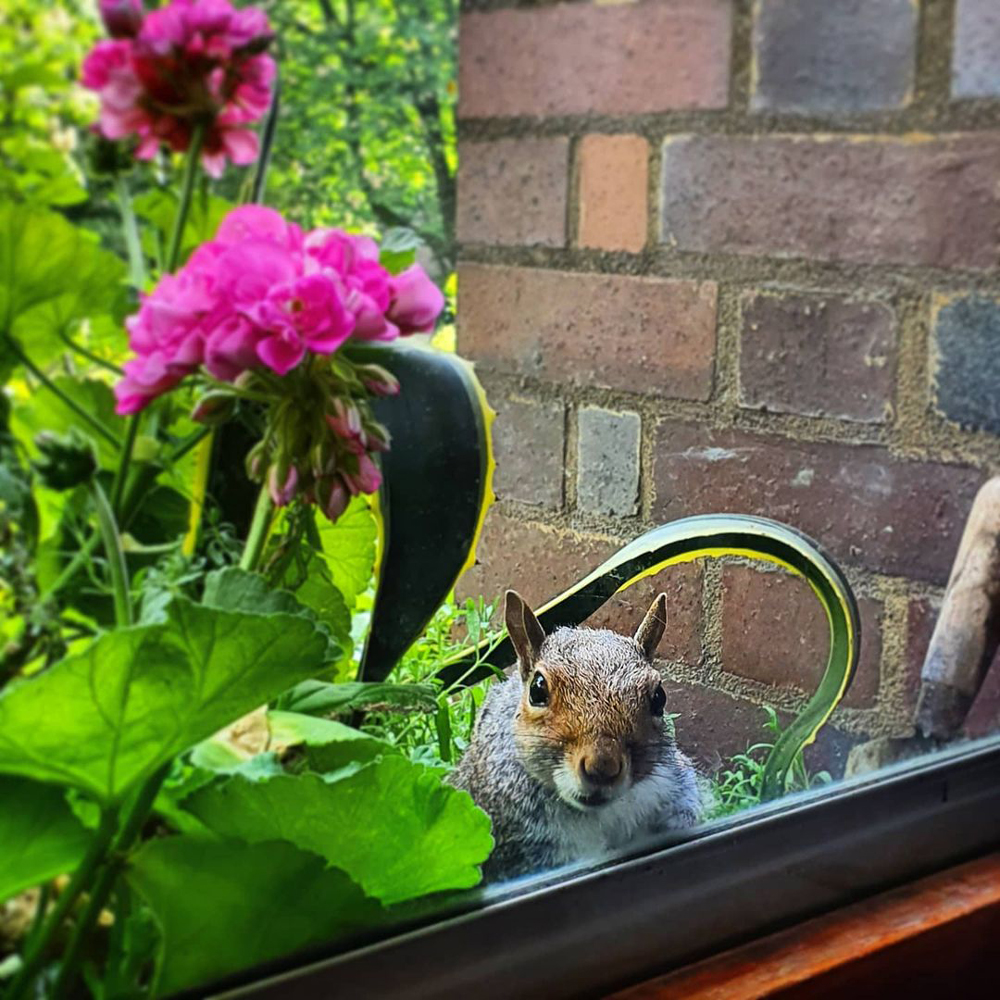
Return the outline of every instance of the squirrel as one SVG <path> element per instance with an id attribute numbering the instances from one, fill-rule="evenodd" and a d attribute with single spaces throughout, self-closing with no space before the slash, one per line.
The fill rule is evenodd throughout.
<path id="1" fill-rule="evenodd" d="M 666 624 L 666 596 L 658 595 L 632 638 L 604 629 L 559 627 L 548 636 L 524 600 L 515 591 L 506 591 L 504 621 L 518 660 L 507 678 L 489 688 L 469 745 L 448 782 L 466 791 L 491 818 L 497 846 L 482 870 L 487 883 L 578 861 L 597 859 L 638 839 L 697 824 L 707 804 L 706 793 L 691 761 L 678 748 L 664 716 L 666 697 L 653 657 Z"/>

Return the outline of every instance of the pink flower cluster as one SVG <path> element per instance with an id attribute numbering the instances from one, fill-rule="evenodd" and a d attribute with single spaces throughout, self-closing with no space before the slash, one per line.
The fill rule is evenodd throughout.
<path id="1" fill-rule="evenodd" d="M 253 7 L 237 9 L 227 0 L 173 0 L 162 8 L 146 13 L 140 0 L 100 0 L 101 13 L 112 39 L 99 42 L 83 61 L 82 82 L 101 96 L 99 131 L 111 141 L 133 135 L 138 137 L 137 158 L 152 159 L 161 144 L 179 152 L 187 151 L 196 125 L 205 126 L 201 160 L 208 174 L 220 176 L 228 159 L 237 164 L 253 163 L 258 153 L 257 135 L 245 126 L 260 119 L 268 109 L 276 70 L 274 61 L 263 52 L 273 36 L 265 12 Z"/>
<path id="2" fill-rule="evenodd" d="M 243 372 L 266 368 L 284 377 L 310 354 L 330 355 L 348 340 L 385 341 L 407 334 L 431 330 L 444 304 L 443 295 L 417 264 L 394 277 L 378 262 L 378 246 L 373 240 L 332 229 L 319 229 L 306 233 L 272 209 L 250 205 L 232 210 L 223 221 L 215 238 L 199 247 L 176 275 L 165 275 L 127 323 L 130 346 L 137 356 L 125 363 L 125 376 L 115 387 L 118 414 L 133 414 L 202 366 L 219 381 L 234 382 Z"/>

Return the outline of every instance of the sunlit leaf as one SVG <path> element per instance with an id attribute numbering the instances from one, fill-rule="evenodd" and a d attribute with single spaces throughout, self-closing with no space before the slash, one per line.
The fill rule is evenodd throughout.
<path id="1" fill-rule="evenodd" d="M 22 778 L 0 777 L 0 902 L 29 887 L 43 883 L 56 876 L 73 870 L 83 856 L 90 835 L 73 813 L 61 789 Z"/>
<path id="2" fill-rule="evenodd" d="M 84 653 L 68 657 L 38 677 L 10 685 L 0 693 L 0 771 L 76 786 L 103 800 L 117 800 L 172 757 L 322 668 L 332 641 L 304 617 L 278 613 L 255 615 L 207 608 L 179 598 L 167 608 L 167 622 L 121 629 L 100 637 Z"/>
<path id="3" fill-rule="evenodd" d="M 206 985 L 214 979 L 377 924 L 383 919 L 383 912 L 345 873 L 327 867 L 323 859 L 283 842 L 256 843 L 218 842 L 189 835 L 149 840 L 131 860 L 127 876 L 132 887 L 146 900 L 156 917 L 163 935 L 163 951 L 154 996 L 166 996 L 186 988 Z"/>
<path id="4" fill-rule="evenodd" d="M 217 833 L 254 842 L 280 837 L 323 856 L 331 864 L 345 871 L 371 895 L 389 904 L 437 891 L 470 887 L 481 881 L 479 867 L 493 847 L 489 819 L 465 793 L 444 785 L 436 774 L 399 756 L 385 756 L 355 771 L 328 781 L 316 774 L 287 775 L 252 783 L 236 776 L 196 791 L 183 805 Z"/>
<path id="5" fill-rule="evenodd" d="M 334 583 L 343 596 L 349 608 L 353 608 L 358 595 L 369 586 L 374 565 L 377 529 L 366 499 L 357 497 L 352 500 L 344 514 L 333 524 L 321 515 L 317 515 L 317 526 L 321 537 L 324 557 Z"/>
<path id="6" fill-rule="evenodd" d="M 101 249 L 93 235 L 75 227 L 55 213 L 24 205 L 0 205 L 0 381 L 5 380 L 17 363 L 13 350 L 3 334 L 11 335 L 36 364 L 46 362 L 54 353 L 64 349 L 57 334 L 69 331 L 74 323 L 89 317 L 111 313 L 122 306 L 124 265 L 115 255 Z"/>

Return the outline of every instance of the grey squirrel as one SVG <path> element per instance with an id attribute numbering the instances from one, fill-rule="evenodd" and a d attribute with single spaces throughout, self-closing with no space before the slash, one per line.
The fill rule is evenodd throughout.
<path id="1" fill-rule="evenodd" d="M 633 638 L 604 629 L 560 628 L 548 635 L 518 593 L 508 590 L 505 599 L 505 623 L 517 656 L 517 666 L 503 682 L 495 683 L 487 694 L 469 746 L 448 781 L 468 793 L 491 816 L 496 847 L 483 869 L 487 882 L 542 870 L 579 860 L 597 858 L 644 837 L 695 825 L 703 812 L 706 794 L 691 762 L 677 747 L 664 719 L 666 696 L 652 658 L 666 626 L 666 597 L 662 594 L 655 599 Z"/>

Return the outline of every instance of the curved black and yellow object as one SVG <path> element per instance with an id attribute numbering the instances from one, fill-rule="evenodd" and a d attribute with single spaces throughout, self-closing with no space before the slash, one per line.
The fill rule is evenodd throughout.
<path id="1" fill-rule="evenodd" d="M 490 430 L 494 415 L 470 364 L 454 354 L 396 342 L 389 345 L 352 345 L 350 353 L 352 360 L 377 363 L 395 375 L 403 387 L 398 396 L 373 401 L 374 414 L 391 433 L 391 448 L 381 456 L 383 483 L 372 507 L 379 527 L 375 597 L 368 636 L 357 675 L 359 680 L 383 681 L 451 592 L 460 574 L 475 562 L 475 548 L 493 495 L 492 482 L 494 467 Z"/>
<path id="2" fill-rule="evenodd" d="M 855 673 L 859 654 L 860 624 L 858 610 L 851 587 L 836 563 L 814 542 L 796 530 L 769 519 L 743 515 L 714 514 L 684 518 L 653 529 L 631 542 L 568 590 L 546 603 L 535 613 L 546 630 L 579 624 L 595 612 L 614 594 L 667 567 L 703 557 L 739 556 L 770 562 L 806 579 L 826 612 L 830 628 L 830 648 L 826 670 L 816 690 L 800 714 L 781 735 L 765 764 L 761 797 L 768 800 L 784 794 L 788 772 L 798 752 L 811 742 L 847 691 Z M 490 674 L 490 668 L 507 666 L 515 659 L 509 639 L 505 638 L 446 664 L 438 676 L 446 683 L 472 683 Z"/>

